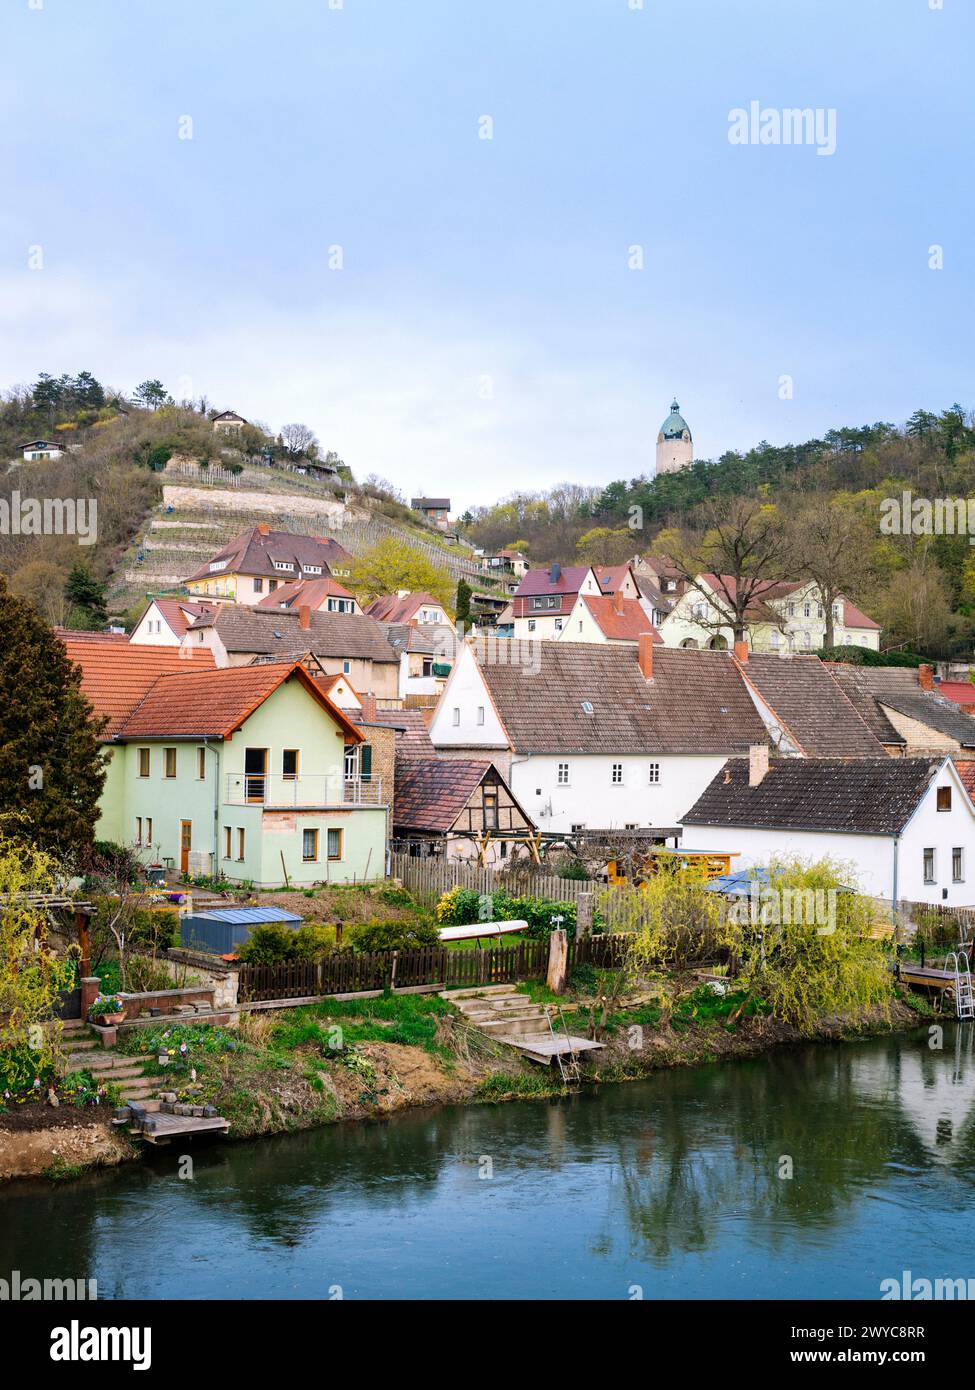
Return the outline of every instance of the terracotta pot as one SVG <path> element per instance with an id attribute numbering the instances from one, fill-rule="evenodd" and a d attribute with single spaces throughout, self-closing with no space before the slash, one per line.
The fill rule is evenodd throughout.
<path id="1" fill-rule="evenodd" d="M 110 1026 L 120 1024 L 125 1018 L 125 1012 L 115 1012 L 117 1013 L 101 1014 L 96 1016 L 91 1020 L 100 1026 Z"/>

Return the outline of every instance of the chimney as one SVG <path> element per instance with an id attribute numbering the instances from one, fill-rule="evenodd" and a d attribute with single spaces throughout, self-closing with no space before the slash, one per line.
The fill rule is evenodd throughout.
<path id="1" fill-rule="evenodd" d="M 741 641 L 736 641 L 734 645 L 734 654 L 737 661 L 742 665 L 747 664 L 748 660 L 749 650 L 747 642 L 743 640 Z"/>
<path id="2" fill-rule="evenodd" d="M 918 667 L 918 677 L 920 688 L 926 691 L 932 691 L 934 688 L 934 682 L 933 678 L 934 670 L 933 666 L 929 664 L 924 664 Z"/>
<path id="3" fill-rule="evenodd" d="M 749 787 L 756 787 L 760 785 L 769 770 L 769 749 L 767 744 L 749 746 Z"/>
<path id="4" fill-rule="evenodd" d="M 269 525 L 266 523 L 259 523 L 256 528 L 256 530 L 259 535 L 266 536 L 269 534 Z"/>
<path id="5" fill-rule="evenodd" d="M 367 723 L 375 722 L 377 706 L 377 701 L 374 694 L 360 695 L 361 713 L 362 720 Z"/>
<path id="6" fill-rule="evenodd" d="M 638 649 L 638 658 L 641 672 L 646 680 L 650 681 L 653 677 L 653 634 L 645 632 L 640 634 Z"/>
<path id="7" fill-rule="evenodd" d="M 301 629 L 306 630 L 310 630 L 311 626 L 311 609 L 309 605 L 304 604 L 299 607 L 299 624 Z"/>
<path id="8" fill-rule="evenodd" d="M 612 597 L 612 602 L 614 610 L 619 614 L 622 614 L 624 610 L 624 599 L 622 590 L 617 590 Z"/>
<path id="9" fill-rule="evenodd" d="M 551 565 L 549 576 L 550 583 L 555 584 L 561 579 L 561 568 L 560 563 L 556 562 Z"/>

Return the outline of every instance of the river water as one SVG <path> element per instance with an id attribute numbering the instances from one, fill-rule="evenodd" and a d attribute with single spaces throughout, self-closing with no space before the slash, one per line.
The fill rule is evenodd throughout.
<path id="1" fill-rule="evenodd" d="M 146 1161 L 60 1186 L 25 1182 L 0 1188 L 0 1276 L 96 1278 L 100 1297 L 171 1298 L 654 1298 L 878 1298 L 883 1278 L 975 1278 L 971 1239 L 975 1201 L 975 1063 L 971 1025 L 947 1024 L 941 1051 L 930 1047 L 928 1031 L 854 1044 L 811 1045 L 747 1061 L 662 1073 L 639 1083 L 605 1086 L 562 1100 L 428 1110 L 254 1142 L 182 1146 L 192 1157 L 192 1177 L 180 1176 L 180 1152 L 163 1149 Z"/>

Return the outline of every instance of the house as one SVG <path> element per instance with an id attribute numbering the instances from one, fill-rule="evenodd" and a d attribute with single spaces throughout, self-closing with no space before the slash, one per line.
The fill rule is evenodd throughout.
<path id="1" fill-rule="evenodd" d="M 256 606 L 266 594 L 276 591 L 279 585 L 306 578 L 334 577 L 341 579 L 350 576 L 353 558 L 335 539 L 301 535 L 286 531 L 274 531 L 265 523 L 259 523 L 236 537 L 183 582 L 192 596 Z"/>
<path id="2" fill-rule="evenodd" d="M 573 642 L 614 643 L 636 644 L 645 632 L 654 642 L 662 644 L 663 640 L 638 599 L 624 597 L 622 588 L 609 595 L 578 594 L 574 608 L 562 630 L 559 640 Z"/>
<path id="3" fill-rule="evenodd" d="M 463 644 L 429 727 L 432 743 L 442 756 L 491 759 L 506 778 L 514 797 L 544 833 L 576 830 L 647 830 L 674 835 L 681 814 L 731 756 L 768 739 L 765 724 L 730 654 L 668 650 L 644 632 L 637 645 L 477 638 Z"/>
<path id="4" fill-rule="evenodd" d="M 493 576 L 500 578 L 510 575 L 520 578 L 528 571 L 528 561 L 526 556 L 516 550 L 506 548 L 496 551 L 483 553 L 480 557 L 481 566 Z"/>
<path id="5" fill-rule="evenodd" d="M 626 599 L 639 599 L 640 593 L 636 577 L 630 564 L 626 563 L 614 566 L 594 565 L 593 571 L 597 579 L 600 593 L 611 596 L 620 593 Z"/>
<path id="6" fill-rule="evenodd" d="M 771 861 L 797 857 L 810 863 L 827 857 L 849 866 L 860 891 L 885 900 L 968 906 L 975 902 L 975 808 L 951 758 L 769 759 L 767 746 L 753 750 L 748 758 L 731 758 L 683 815 L 684 843 L 703 850 L 720 848 L 739 855 L 735 868 L 766 867 Z"/>
<path id="7" fill-rule="evenodd" d="M 514 614 L 513 603 L 509 602 L 506 606 L 497 616 L 494 628 L 494 636 L 510 638 L 514 636 Z"/>
<path id="8" fill-rule="evenodd" d="M 664 620 L 673 609 L 676 599 L 663 593 L 654 580 L 641 573 L 634 573 L 638 591 L 638 599 L 654 626 L 659 630 Z"/>
<path id="9" fill-rule="evenodd" d="M 761 582 L 754 588 L 754 598 L 746 613 L 748 643 L 754 651 L 784 654 L 790 651 L 813 651 L 823 649 L 826 630 L 825 611 L 818 588 L 810 581 L 769 582 Z M 734 634 L 730 619 L 738 582 L 733 575 L 698 575 L 695 585 L 687 587 L 659 628 L 666 645 L 727 650 L 734 644 Z M 880 627 L 843 596 L 834 603 L 834 646 L 853 645 L 879 651 Z"/>
<path id="10" fill-rule="evenodd" d="M 362 610 L 351 592 L 332 577 L 324 577 L 320 579 L 303 579 L 279 584 L 276 589 L 268 593 L 256 604 L 256 608 L 278 611 L 297 610 L 306 605 L 313 611 L 360 614 Z"/>
<path id="11" fill-rule="evenodd" d="M 415 592 L 400 590 L 397 594 L 378 596 L 367 605 L 365 611 L 369 616 L 377 621 L 388 624 L 417 623 L 423 625 L 442 626 L 450 623 L 450 618 L 445 607 L 436 597 L 425 591 Z"/>
<path id="12" fill-rule="evenodd" d="M 417 857 L 437 856 L 448 859 L 476 858 L 482 866 L 501 865 L 508 857 L 510 850 L 532 838 L 536 829 L 515 798 L 497 767 L 490 761 L 466 759 L 410 758 L 396 757 L 396 793 L 393 808 L 394 847 Z"/>
<path id="13" fill-rule="evenodd" d="M 24 461 L 29 462 L 54 459 L 58 459 L 64 456 L 67 451 L 60 443 L 44 440 L 34 440 L 18 446 L 22 451 Z"/>
<path id="14" fill-rule="evenodd" d="M 119 724 L 112 736 L 117 775 L 103 817 L 113 832 L 107 837 L 136 846 L 149 859 L 188 873 L 204 873 L 267 887 L 288 883 L 297 886 L 383 877 L 385 862 L 387 812 L 381 780 L 348 773 L 349 753 L 364 742 L 363 734 L 295 660 L 241 668 L 194 669 L 158 677 L 137 706 Z"/>
<path id="15" fill-rule="evenodd" d="M 765 723 L 772 746 L 780 753 L 806 757 L 878 758 L 885 755 L 886 749 L 857 707 L 834 678 L 830 667 L 813 655 L 774 656 L 751 653 L 746 643 L 736 644 L 734 659 Z"/>
<path id="16" fill-rule="evenodd" d="M 557 562 L 546 569 L 529 570 L 523 577 L 513 598 L 514 637 L 519 640 L 558 639 L 565 627 L 580 594 L 599 595 L 600 590 L 598 581 L 590 566 L 563 567 Z"/>
<path id="17" fill-rule="evenodd" d="M 106 721 L 98 740 L 107 754 L 106 779 L 101 800 L 100 818 L 95 827 L 95 838 L 127 843 L 128 839 L 116 813 L 122 794 L 123 764 L 115 755 L 114 737 L 124 721 L 139 704 L 159 677 L 201 670 L 213 671 L 213 655 L 206 649 L 188 654 L 174 645 L 133 644 L 123 636 L 56 629 L 70 661 L 80 669 L 82 691 L 93 707 L 95 716 Z"/>
<path id="18" fill-rule="evenodd" d="M 689 582 L 683 572 L 669 556 L 658 556 L 651 555 L 644 557 L 636 556 L 630 564 L 637 582 L 645 578 L 665 597 L 674 603 L 689 588 Z"/>
<path id="19" fill-rule="evenodd" d="M 828 668 L 838 684 L 892 757 L 945 754 L 961 758 L 975 758 L 975 718 L 953 701 L 944 697 L 934 683 L 932 666 L 924 665 L 916 669 L 901 667 L 872 667 L 832 662 Z"/>
<path id="20" fill-rule="evenodd" d="M 151 601 L 133 629 L 129 641 L 136 644 L 165 645 L 179 646 L 191 624 L 206 613 L 211 611 L 215 605 L 175 598 L 159 598 Z"/>
<path id="21" fill-rule="evenodd" d="M 450 498 L 430 498 L 418 497 L 411 499 L 410 505 L 412 509 L 421 512 L 428 521 L 444 530 L 448 530 L 449 522 Z"/>
<path id="22" fill-rule="evenodd" d="M 379 624 L 365 614 L 343 614 L 309 610 L 307 606 L 282 612 L 235 605 L 218 605 L 214 610 L 201 616 L 187 631 L 183 644 L 185 649 L 209 648 L 217 667 L 245 666 L 257 661 L 276 661 L 314 658 L 309 663 L 326 675 L 345 674 L 356 689 L 386 699 L 398 699 L 400 657 L 390 646 Z"/>
<path id="23" fill-rule="evenodd" d="M 233 410 L 227 410 L 214 416 L 212 422 L 213 432 L 234 435 L 238 434 L 248 422 Z"/>
<path id="24" fill-rule="evenodd" d="M 380 623 L 383 632 L 392 649 L 399 654 L 400 664 L 398 695 L 402 701 L 411 696 L 427 696 L 432 705 L 443 688 L 452 666 L 457 639 L 454 628 L 448 624 L 434 625 L 418 625 L 411 623 Z"/>

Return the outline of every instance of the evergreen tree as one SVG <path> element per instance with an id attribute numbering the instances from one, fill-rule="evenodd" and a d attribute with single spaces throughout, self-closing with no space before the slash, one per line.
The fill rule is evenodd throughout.
<path id="1" fill-rule="evenodd" d="M 101 726 L 80 688 L 80 672 L 69 661 L 63 645 L 32 607 L 8 593 L 5 580 L 0 576 L 0 628 L 5 636 L 0 651 L 0 815 L 6 835 L 17 835 L 76 864 L 91 844 L 106 772 L 97 739 Z"/>
<path id="2" fill-rule="evenodd" d="M 89 625 L 104 626 L 108 621 L 106 605 L 106 586 L 94 578 L 89 570 L 78 561 L 72 568 L 65 582 L 65 597 L 73 604 L 82 611 Z"/>
<path id="3" fill-rule="evenodd" d="M 460 623 L 469 624 L 471 619 L 470 605 L 472 593 L 471 586 L 462 578 L 458 583 L 456 601 L 456 620 Z"/>

